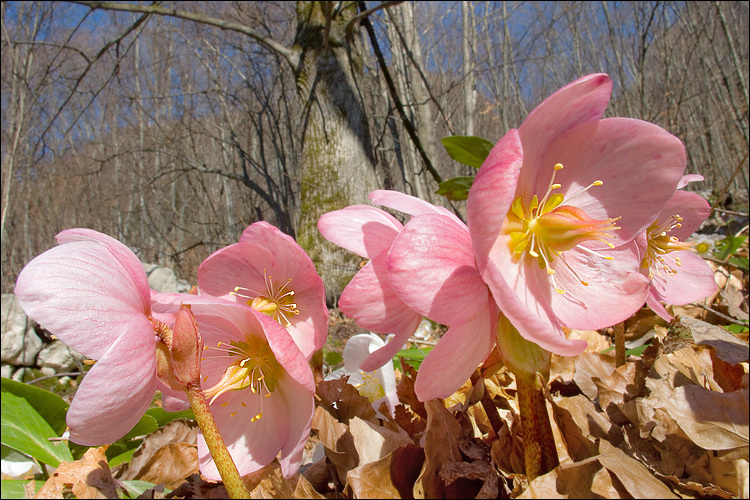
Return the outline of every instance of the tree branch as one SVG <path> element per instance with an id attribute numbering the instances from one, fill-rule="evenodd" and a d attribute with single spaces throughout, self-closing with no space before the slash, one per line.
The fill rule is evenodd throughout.
<path id="1" fill-rule="evenodd" d="M 93 10 L 99 9 L 106 10 L 144 13 L 178 18 L 217 27 L 223 30 L 234 31 L 246 35 L 265 47 L 283 57 L 292 68 L 296 69 L 299 62 L 299 53 L 256 31 L 244 25 L 182 10 L 154 5 L 127 4 L 112 2 L 90 1 L 82 1 L 72 0 L 72 3 L 83 5 Z"/>
<path id="2" fill-rule="evenodd" d="M 408 134 L 418 151 L 427 169 L 438 184 L 442 182 L 442 178 L 433 165 L 426 153 L 417 134 L 404 109 L 396 90 L 395 85 L 386 64 L 372 25 L 366 16 L 362 22 L 366 29 L 371 40 L 372 46 L 380 67 L 383 72 L 389 92 L 400 115 L 404 126 Z M 364 2 L 359 2 L 361 10 L 364 7 Z"/>

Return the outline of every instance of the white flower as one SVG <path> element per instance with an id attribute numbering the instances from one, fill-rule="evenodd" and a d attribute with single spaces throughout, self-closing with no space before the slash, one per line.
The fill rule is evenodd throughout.
<path id="1" fill-rule="evenodd" d="M 695 233 L 686 240 L 694 243 L 693 250 L 704 258 L 711 257 L 716 242 L 724 238 L 722 235 L 712 234 L 714 235 L 707 235 Z"/>
<path id="2" fill-rule="evenodd" d="M 343 351 L 344 367 L 333 372 L 326 378 L 330 380 L 339 378 L 344 375 L 348 375 L 350 384 L 357 388 L 360 394 L 368 399 L 377 411 L 384 400 L 392 416 L 394 415 L 395 407 L 398 403 L 398 399 L 396 391 L 395 372 L 393 366 L 390 362 L 373 372 L 364 372 L 359 369 L 360 364 L 374 351 L 385 345 L 384 341 L 378 336 L 372 333 L 355 335 L 349 338 Z"/>

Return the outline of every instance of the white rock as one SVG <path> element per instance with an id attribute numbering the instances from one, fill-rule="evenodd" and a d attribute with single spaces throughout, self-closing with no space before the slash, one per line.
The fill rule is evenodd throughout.
<path id="1" fill-rule="evenodd" d="M 0 375 L 4 378 L 10 378 L 12 375 L 13 370 L 13 366 L 8 364 L 2 364 L 0 368 Z"/>
<path id="2" fill-rule="evenodd" d="M 1 358 L 2 362 L 14 365 L 31 366 L 35 364 L 36 357 L 42 347 L 42 341 L 36 334 L 29 320 L 18 302 L 14 294 L 2 294 L 1 301 Z"/>
<path id="3" fill-rule="evenodd" d="M 187 281 L 178 279 L 175 273 L 172 269 L 165 267 L 161 267 L 154 264 L 143 264 L 144 270 L 146 271 L 150 288 L 158 292 L 167 293 L 182 293 L 186 292 L 191 288 Z"/>
<path id="4" fill-rule="evenodd" d="M 70 348 L 61 341 L 56 340 L 43 348 L 39 353 L 37 357 L 37 365 L 43 368 L 53 368 L 57 373 L 70 371 L 76 366 L 75 357 L 77 356 L 79 360 L 84 358 L 80 353 Z"/>

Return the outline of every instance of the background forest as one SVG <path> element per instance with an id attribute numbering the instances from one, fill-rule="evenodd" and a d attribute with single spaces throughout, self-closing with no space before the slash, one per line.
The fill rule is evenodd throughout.
<path id="1" fill-rule="evenodd" d="M 197 265 L 214 250 L 235 242 L 245 226 L 264 219 L 297 239 L 315 261 L 332 301 L 359 267 L 359 259 L 324 242 L 314 226 L 322 213 L 365 201 L 372 188 L 397 189 L 464 214 L 465 203 L 435 194 L 439 181 L 475 172 L 451 160 L 439 140 L 447 135 L 477 135 L 495 143 L 549 93 L 592 71 L 609 73 L 615 85 L 607 116 L 634 117 L 654 122 L 680 138 L 688 149 L 688 173 L 701 173 L 707 180 L 691 185 L 718 207 L 747 211 L 748 171 L 748 2 L 654 2 L 159 2 L 147 3 L 73 2 L 2 2 L 2 293 L 11 292 L 20 269 L 33 257 L 55 245 L 54 235 L 64 228 L 87 227 L 109 234 L 131 247 L 143 261 L 172 267 L 193 284 Z"/>

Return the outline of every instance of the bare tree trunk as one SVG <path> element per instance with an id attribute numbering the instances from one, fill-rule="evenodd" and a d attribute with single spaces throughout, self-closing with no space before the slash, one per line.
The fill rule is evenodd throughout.
<path id="1" fill-rule="evenodd" d="M 463 59 L 462 65 L 464 81 L 464 125 L 465 135 L 470 136 L 474 135 L 474 118 L 476 98 L 475 79 L 472 60 L 474 26 L 473 25 L 473 15 L 471 11 L 474 5 L 470 2 L 461 2 L 462 17 L 463 23 L 463 35 L 462 39 Z"/>
<path id="2" fill-rule="evenodd" d="M 304 105 L 300 218 L 298 240 L 311 256 L 324 280 L 328 301 L 332 303 L 359 268 L 359 258 L 329 243 L 319 235 L 316 224 L 322 214 L 351 204 L 366 203 L 368 193 L 379 186 L 366 117 L 357 89 L 357 79 L 361 77 L 361 55 L 354 37 L 346 38 L 345 27 L 357 13 L 355 3 L 331 11 L 331 2 L 305 2 L 297 2 L 297 32 L 295 43 L 301 50 L 297 79 L 298 95 Z"/>

